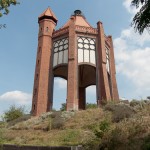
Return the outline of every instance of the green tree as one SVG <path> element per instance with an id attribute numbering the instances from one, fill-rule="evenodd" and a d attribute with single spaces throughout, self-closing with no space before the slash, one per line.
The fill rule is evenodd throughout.
<path id="1" fill-rule="evenodd" d="M 135 30 L 139 32 L 141 34 L 143 33 L 144 29 L 145 29 L 149 30 L 150 28 L 150 0 L 132 0 L 131 4 L 137 8 L 141 7 L 139 6 L 142 5 L 142 7 L 140 9 L 135 15 L 132 21 L 132 25 L 134 25 Z"/>
<path id="2" fill-rule="evenodd" d="M 9 13 L 9 9 L 8 9 L 11 5 L 15 5 L 20 3 L 16 0 L 0 0 L 0 17 L 4 14 L 8 15 L 7 14 Z"/>
<path id="3" fill-rule="evenodd" d="M 62 111 L 66 111 L 66 103 L 62 103 L 61 106 L 60 110 Z"/>
<path id="4" fill-rule="evenodd" d="M 25 112 L 24 107 L 16 107 L 15 105 L 11 105 L 13 106 L 10 106 L 9 110 L 8 110 L 5 112 L 4 113 L 3 120 L 7 122 L 11 121 L 23 116 L 24 114 L 25 116 Z"/>

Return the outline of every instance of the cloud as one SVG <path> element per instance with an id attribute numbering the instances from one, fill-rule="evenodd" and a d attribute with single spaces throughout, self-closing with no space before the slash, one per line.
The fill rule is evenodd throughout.
<path id="1" fill-rule="evenodd" d="M 9 91 L 11 92 L 7 92 L 1 95 L 0 96 L 0 102 L 7 102 L 16 104 L 21 105 L 26 105 L 30 103 L 31 103 L 32 98 L 31 94 L 26 93 L 21 91 Z"/>
<path id="2" fill-rule="evenodd" d="M 125 41 L 127 42 L 131 45 L 130 46 L 136 45 L 136 47 L 139 46 L 144 46 L 145 44 L 150 42 L 150 34 L 146 31 L 144 31 L 142 35 L 139 34 L 135 32 L 135 30 L 131 27 L 128 28 L 123 30 L 122 30 L 120 38 L 123 40 L 127 40 Z"/>
<path id="3" fill-rule="evenodd" d="M 63 79 L 59 78 L 56 78 L 54 81 L 56 85 L 57 86 L 59 87 L 57 88 L 65 89 L 67 86 L 67 81 Z"/>
<path id="4" fill-rule="evenodd" d="M 131 0 L 124 0 L 123 5 L 126 9 L 128 12 L 129 13 L 133 16 L 134 15 L 140 10 L 141 6 L 141 4 L 137 10 L 136 7 L 131 5 Z"/>
<path id="5" fill-rule="evenodd" d="M 120 37 L 114 39 L 115 54 L 116 62 L 116 67 L 117 73 L 126 77 L 131 81 L 131 84 L 134 84 L 135 89 L 134 90 L 138 92 L 139 90 L 145 97 L 147 93 L 148 95 L 148 91 L 150 91 L 150 79 L 149 81 L 150 75 L 150 69 L 149 65 L 150 57 L 150 44 L 149 46 L 150 40 L 150 36 L 146 31 L 142 34 L 144 35 L 138 35 L 140 34 L 134 32 L 134 29 L 130 27 L 131 28 L 129 28 L 122 30 Z"/>
<path id="6" fill-rule="evenodd" d="M 92 85 L 94 86 L 90 86 L 86 88 L 86 92 L 91 95 L 96 95 L 96 86 Z"/>
<path id="7" fill-rule="evenodd" d="M 150 57 L 149 59 L 150 53 L 150 34 L 146 31 L 144 31 L 142 35 L 137 34 L 133 28 L 134 27 L 128 27 L 124 29 L 123 29 L 118 37 L 114 39 L 115 56 L 117 75 L 118 73 L 119 85 L 124 89 L 118 89 L 121 91 L 125 90 L 123 91 L 121 96 L 128 98 L 128 97 L 133 98 L 139 98 L 139 94 L 141 97 L 145 97 L 149 95 L 150 87 L 150 79 L 149 81 L 150 75 L 150 69 L 149 65 Z M 124 0 L 123 2 L 123 6 L 125 7 L 127 11 L 130 15 L 130 22 L 133 17 L 141 7 L 141 5 L 137 10 L 135 6 L 131 6 L 131 0 Z"/>

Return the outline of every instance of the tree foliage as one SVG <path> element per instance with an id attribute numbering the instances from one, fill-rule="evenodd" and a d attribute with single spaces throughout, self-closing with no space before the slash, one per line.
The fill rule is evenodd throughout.
<path id="1" fill-rule="evenodd" d="M 149 30 L 150 28 L 150 0 L 132 0 L 131 4 L 137 8 L 139 8 L 142 4 L 142 7 L 140 9 L 135 15 L 132 22 L 132 25 L 134 25 L 135 30 L 139 32 L 141 34 L 143 33 L 144 29 L 145 29 Z"/>
<path id="2" fill-rule="evenodd" d="M 62 111 L 66 111 L 66 103 L 62 103 L 61 106 L 60 110 Z"/>
<path id="3" fill-rule="evenodd" d="M 3 14 L 7 15 L 9 13 L 9 9 L 8 9 L 11 5 L 15 5 L 20 3 L 16 0 L 0 0 L 0 18 Z"/>
<path id="4" fill-rule="evenodd" d="M 16 119 L 23 116 L 25 114 L 24 107 L 16 107 L 15 105 L 11 105 L 13 106 L 10 106 L 9 110 L 5 112 L 3 117 L 4 121 L 8 122 Z"/>

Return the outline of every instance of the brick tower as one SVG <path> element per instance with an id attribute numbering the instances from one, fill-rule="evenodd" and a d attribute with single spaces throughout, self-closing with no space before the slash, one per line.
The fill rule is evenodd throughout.
<path id="1" fill-rule="evenodd" d="M 86 95 L 85 91 L 86 87 L 92 85 L 96 85 L 97 101 L 97 105 L 100 106 L 102 100 L 106 101 L 118 101 L 119 99 L 117 86 L 115 74 L 115 64 L 112 37 L 105 35 L 102 23 L 100 22 L 97 23 L 97 28 L 94 28 L 88 23 L 80 10 L 76 10 L 65 25 L 60 29 L 55 31 L 54 29 L 57 23 L 57 19 L 53 12 L 48 8 L 45 12 L 40 15 L 38 19 L 39 25 L 38 46 L 36 63 L 34 83 L 33 93 L 32 108 L 32 115 L 39 115 L 52 109 L 53 101 L 53 85 L 54 77 L 61 77 L 67 80 L 67 98 L 66 102 L 67 106 L 67 110 L 76 110 L 85 109 L 86 103 Z"/>

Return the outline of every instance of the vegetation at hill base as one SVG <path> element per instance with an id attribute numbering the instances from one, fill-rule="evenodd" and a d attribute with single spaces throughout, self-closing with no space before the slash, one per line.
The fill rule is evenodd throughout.
<path id="1" fill-rule="evenodd" d="M 8 110 L 4 112 L 4 114 L 2 118 L 5 122 L 9 122 L 14 120 L 25 115 L 25 111 L 24 107 L 16 107 L 15 105 L 11 105 Z"/>
<path id="2" fill-rule="evenodd" d="M 52 146 L 67 146 L 82 145 L 84 150 L 146 150 L 150 150 L 150 100 L 146 100 L 140 101 L 133 100 L 128 104 L 121 103 L 117 104 L 109 103 L 101 108 L 97 108 L 89 109 L 81 111 L 56 111 L 45 113 L 38 117 L 32 117 L 28 115 L 23 116 L 15 120 L 8 122 L 0 122 L 0 144 L 5 144 L 29 145 Z"/>

